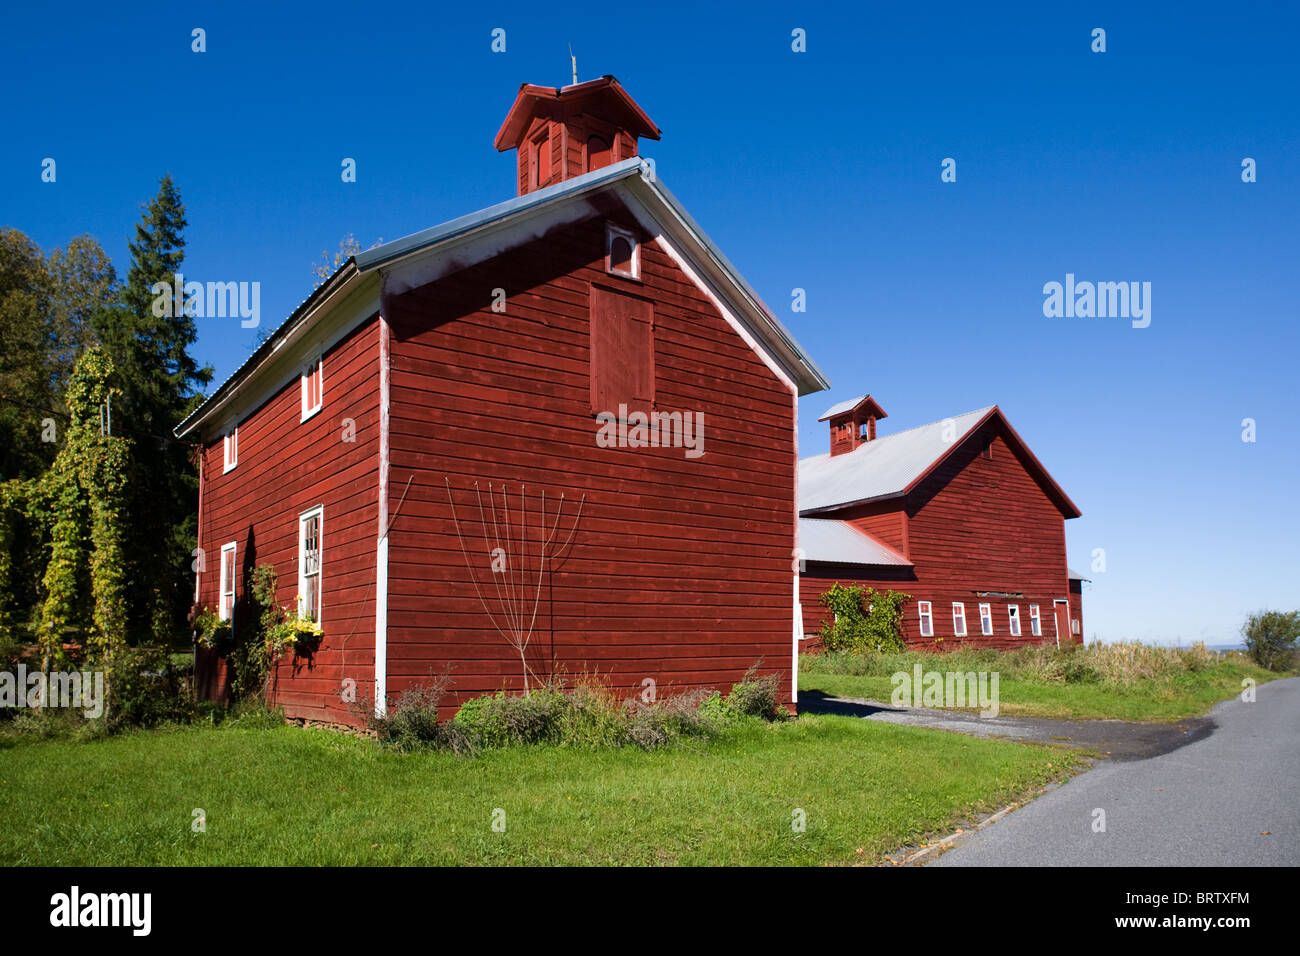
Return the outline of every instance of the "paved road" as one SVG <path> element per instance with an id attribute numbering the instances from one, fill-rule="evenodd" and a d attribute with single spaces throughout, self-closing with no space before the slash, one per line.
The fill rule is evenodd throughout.
<path id="1" fill-rule="evenodd" d="M 995 823 L 966 836 L 928 866 L 1226 866 L 1300 866 L 1300 677 L 1260 685 L 1254 704 L 1235 698 L 1218 705 L 1210 715 L 1213 725 L 1184 746 L 1145 759 L 1107 760 Z M 1105 832 L 1093 832 L 1094 809 L 1105 810 Z"/>
<path id="2" fill-rule="evenodd" d="M 1175 723 L 1145 723 L 1115 720 L 1072 720 L 1005 716 L 983 717 L 972 711 L 939 710 L 915 707 L 899 707 L 868 699 L 831 697 L 816 691 L 801 691 L 799 704 L 801 711 L 855 716 L 885 722 L 965 733 L 973 735 L 1057 744 L 1080 747 L 1112 760 L 1143 759 L 1172 751 L 1211 734 L 1216 723 L 1208 717 L 1186 719 Z"/>

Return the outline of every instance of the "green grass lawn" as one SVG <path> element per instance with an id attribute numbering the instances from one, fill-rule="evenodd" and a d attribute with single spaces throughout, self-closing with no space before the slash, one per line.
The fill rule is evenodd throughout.
<path id="1" fill-rule="evenodd" d="M 1125 684 L 1044 682 L 1013 678 L 1003 671 L 999 680 L 999 715 L 1085 719 L 1119 719 L 1137 721 L 1172 721 L 1205 714 L 1217 703 L 1242 692 L 1242 678 L 1251 677 L 1258 683 L 1290 675 L 1270 672 L 1238 659 L 1229 659 L 1199 671 Z M 805 658 L 801 660 L 799 686 L 801 691 L 818 691 L 833 696 L 890 701 L 894 686 L 889 676 L 817 672 L 817 664 Z M 924 668 L 945 669 L 942 657 L 928 655 Z M 998 669 L 995 662 L 977 668 L 990 671 Z"/>
<path id="2" fill-rule="evenodd" d="M 6 742 L 0 752 L 0 862 L 9 865 L 214 865 L 530 864 L 729 865 L 875 863 L 886 853 L 947 829 L 970 814 L 1004 805 L 1072 772 L 1079 759 L 1066 751 L 831 716 L 804 716 L 788 724 L 746 724 L 719 741 L 647 751 L 520 747 L 490 751 L 470 760 L 443 753 L 396 754 L 365 740 L 327 731 L 296 728 L 195 727 L 140 732 L 88 742 Z M 192 810 L 206 811 L 206 833 L 191 832 Z M 795 809 L 806 812 L 806 833 L 791 829 Z M 495 808 L 505 810 L 505 832 L 491 829 Z"/>

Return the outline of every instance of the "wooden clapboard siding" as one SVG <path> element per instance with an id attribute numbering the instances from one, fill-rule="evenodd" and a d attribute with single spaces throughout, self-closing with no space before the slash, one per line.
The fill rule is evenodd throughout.
<path id="1" fill-rule="evenodd" d="M 849 521 L 854 526 L 904 555 L 908 554 L 909 540 L 909 516 L 904 504 L 900 499 L 863 505 L 841 510 L 835 514 L 836 518 Z"/>
<path id="2" fill-rule="evenodd" d="M 322 623 L 325 635 L 319 651 L 312 658 L 286 656 L 275 669 L 274 699 L 290 716 L 352 722 L 358 719 L 340 699 L 343 679 L 355 679 L 359 697 L 372 692 L 374 669 L 374 601 L 379 439 L 378 319 L 371 317 L 324 354 L 324 391 L 321 412 L 302 423 L 299 380 L 294 379 L 239 422 L 239 462 L 235 469 L 224 475 L 222 435 L 205 435 L 199 539 L 206 555 L 206 569 L 199 581 L 199 603 L 216 608 L 218 599 L 220 546 L 233 540 L 237 544 L 236 627 L 247 624 L 249 582 L 255 564 L 273 563 L 278 577 L 278 599 L 282 605 L 293 606 L 298 590 L 298 515 L 316 505 L 323 505 Z M 200 665 L 209 693 L 218 697 L 226 691 L 225 664 L 200 651 Z M 355 441 L 344 441 L 345 419 L 355 422 Z"/>
<path id="3" fill-rule="evenodd" d="M 904 553 L 914 565 L 910 571 L 810 563 L 801 578 L 800 591 L 807 648 L 818 647 L 817 634 L 829 615 L 817 598 L 836 582 L 905 591 L 914 597 L 906 606 L 901 629 L 908 644 L 948 648 L 965 645 L 1003 648 L 1055 640 L 1051 602 L 1070 596 L 1081 604 L 1081 597 L 1068 594 L 1063 514 L 1035 478 L 1029 462 L 1018 454 L 998 424 L 991 422 L 967 439 L 905 498 L 825 515 L 844 519 Z M 932 601 L 935 636 L 926 639 L 920 635 L 917 601 Z M 965 603 L 967 637 L 954 636 L 952 603 Z M 992 605 L 994 635 L 981 635 L 978 604 Z M 1029 604 L 1039 604 L 1043 623 L 1040 637 L 1031 634 Z M 1021 636 L 1010 635 L 1007 606 L 1019 605 Z M 978 596 L 980 591 L 1019 594 L 1023 597 Z M 992 456 L 986 459 L 980 452 L 992 442 Z"/>
<path id="4" fill-rule="evenodd" d="M 566 501 L 560 534 L 568 534 L 578 499 L 587 496 L 571 551 L 528 597 L 538 614 L 528 657 L 533 672 L 597 673 L 622 692 L 637 692 L 650 677 L 661 694 L 693 687 L 727 687 L 760 657 L 783 677 L 782 692 L 790 699 L 789 671 L 795 450 L 792 395 L 669 257 L 653 242 L 641 242 L 642 282 L 604 273 L 605 217 L 594 217 L 385 303 L 392 329 L 391 508 L 396 515 L 390 539 L 389 686 L 394 693 L 450 668 L 456 702 L 468 695 L 521 685 L 518 656 L 493 628 L 470 579 L 448 498 L 448 478 L 479 586 L 499 616 L 474 487 L 509 486 L 517 525 L 520 484 L 527 485 L 530 511 L 544 489 L 552 522 L 561 493 Z M 703 457 L 688 459 L 681 448 L 599 448 L 591 400 L 591 289 L 593 285 L 630 294 L 652 305 L 655 410 L 703 413 Z M 491 309 L 496 287 L 506 290 L 505 312 Z M 640 234 L 632 220 L 615 211 L 613 221 Z"/>
<path id="5" fill-rule="evenodd" d="M 1079 626 L 1079 633 L 1073 636 L 1078 643 L 1085 643 L 1085 633 L 1083 629 L 1082 600 L 1082 581 L 1076 579 L 1069 582 L 1069 603 L 1072 620 L 1077 621 Z"/>

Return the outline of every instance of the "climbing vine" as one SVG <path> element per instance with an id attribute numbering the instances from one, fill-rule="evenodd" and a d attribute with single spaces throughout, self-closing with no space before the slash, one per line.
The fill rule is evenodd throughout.
<path id="1" fill-rule="evenodd" d="M 278 578 L 272 563 L 261 563 L 253 569 L 247 590 L 248 606 L 242 618 L 240 638 L 230 653 L 234 692 L 237 697 L 247 699 L 257 696 L 269 702 L 275 664 L 289 652 L 311 654 L 320 642 L 322 635 L 319 625 L 298 615 L 296 606 L 284 607 L 277 603 Z"/>
<path id="2" fill-rule="evenodd" d="M 911 599 L 911 595 L 890 590 L 882 591 L 856 585 L 847 586 L 837 583 L 820 596 L 820 601 L 834 613 L 834 619 L 822 627 L 821 635 L 825 649 L 832 651 L 848 651 L 857 653 L 902 651 L 904 647 L 900 629 L 903 603 Z"/>
<path id="3" fill-rule="evenodd" d="M 38 630 L 44 668 L 62 662 L 65 636 L 82 635 L 90 660 L 105 662 L 126 639 L 125 503 L 131 464 L 129 440 L 108 433 L 108 411 L 118 391 L 109 384 L 114 366 L 100 347 L 87 348 L 78 360 L 65 393 L 70 420 L 62 448 L 44 476 L 38 493 L 49 520 L 49 558 L 42 581 L 44 594 Z"/>
<path id="4" fill-rule="evenodd" d="M 0 482 L 0 644 L 13 640 L 14 593 L 16 584 L 16 556 L 19 532 L 20 482 Z"/>

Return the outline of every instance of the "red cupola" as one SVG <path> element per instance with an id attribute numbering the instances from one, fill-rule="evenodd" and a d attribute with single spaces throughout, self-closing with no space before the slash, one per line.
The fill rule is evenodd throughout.
<path id="1" fill-rule="evenodd" d="M 638 155 L 638 138 L 660 139 L 660 131 L 613 76 L 605 76 L 599 79 L 559 88 L 523 84 L 494 142 L 498 151 L 517 149 L 518 194 L 522 195 Z"/>
<path id="2" fill-rule="evenodd" d="M 876 421 L 888 415 L 870 395 L 838 403 L 820 417 L 818 421 L 830 421 L 830 453 L 832 457 L 852 451 L 861 445 L 876 438 Z"/>

